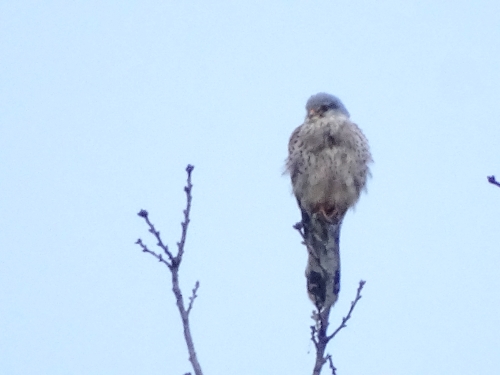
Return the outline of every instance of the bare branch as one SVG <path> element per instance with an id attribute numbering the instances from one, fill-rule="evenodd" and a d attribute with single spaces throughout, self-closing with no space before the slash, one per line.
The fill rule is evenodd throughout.
<path id="1" fill-rule="evenodd" d="M 311 332 L 312 336 L 311 339 L 315 345 L 316 349 L 316 358 L 313 371 L 313 375 L 319 375 L 324 364 L 328 361 L 333 375 L 336 375 L 336 369 L 333 364 L 333 361 L 330 354 L 325 356 L 326 347 L 330 340 L 334 338 L 340 330 L 346 327 L 346 323 L 351 317 L 353 311 L 357 303 L 361 298 L 361 292 L 366 282 L 362 280 L 360 280 L 355 299 L 351 302 L 351 306 L 346 317 L 343 318 L 340 326 L 330 335 L 326 334 L 329 323 L 329 318 L 330 308 L 322 310 L 323 311 L 318 310 L 313 313 L 313 318 L 316 322 L 316 326 L 311 326 Z"/>
<path id="2" fill-rule="evenodd" d="M 163 258 L 161 254 L 158 254 L 153 251 L 149 250 L 147 246 L 143 243 L 141 239 L 138 239 L 135 243 L 142 247 L 142 251 L 150 254 L 157 258 L 159 261 L 164 263 L 165 264 L 171 269 L 172 265 Z"/>
<path id="3" fill-rule="evenodd" d="M 316 355 L 315 364 L 313 370 L 313 375 L 320 375 L 322 368 L 326 361 L 325 354 L 326 347 L 329 341 L 326 334 L 329 322 L 328 321 L 330 307 L 325 308 L 321 312 L 320 309 L 313 313 L 313 318 L 316 322 L 316 327 L 310 327 L 314 329 L 315 336 L 313 340 L 316 347 Z"/>
<path id="4" fill-rule="evenodd" d="M 168 246 L 164 245 L 162 241 L 160 236 L 160 232 L 155 229 L 154 225 L 150 222 L 148 214 L 149 213 L 145 210 L 140 210 L 140 211 L 137 216 L 143 217 L 150 228 L 149 231 L 151 233 L 155 236 L 158 242 L 157 241 L 157 246 L 159 246 L 167 255 L 171 262 L 173 262 L 174 258 L 170 251 L 169 252 Z"/>
<path id="5" fill-rule="evenodd" d="M 336 375 L 336 369 L 334 365 L 333 364 L 332 357 L 329 353 L 327 356 L 327 359 L 329 363 L 330 368 L 332 372 L 332 375 Z"/>
<path id="6" fill-rule="evenodd" d="M 315 326 L 311 326 L 310 329 L 311 327 L 311 340 L 315 345 L 316 349 L 318 346 L 318 342 L 316 338 L 316 335 L 317 331 Z"/>
<path id="7" fill-rule="evenodd" d="M 195 287 L 192 290 L 192 295 L 193 296 L 189 297 L 189 301 L 190 299 L 189 305 L 187 311 L 188 316 L 191 310 L 195 299 L 196 299 L 197 295 L 198 294 L 196 294 L 199 287 L 200 286 L 199 281 L 196 281 Z"/>
<path id="8" fill-rule="evenodd" d="M 338 328 L 329 336 L 328 335 L 328 340 L 330 340 L 342 329 L 346 327 L 346 323 L 351 317 L 351 315 L 355 307 L 358 302 L 362 297 L 361 292 L 366 282 L 367 281 L 360 280 L 355 299 L 351 302 L 351 306 L 347 316 L 342 318 L 342 322 Z"/>
<path id="9" fill-rule="evenodd" d="M 487 176 L 488 182 L 499 187 L 500 187 L 500 183 L 497 181 L 496 180 L 494 175 L 490 176 Z"/>
<path id="10" fill-rule="evenodd" d="M 191 164 L 186 167 L 187 177 L 187 184 L 184 189 L 186 196 L 187 203 L 186 204 L 186 209 L 183 211 L 184 215 L 184 220 L 181 224 L 182 228 L 181 240 L 177 243 L 178 249 L 178 253 L 177 257 L 181 259 L 184 252 L 184 247 L 186 239 L 187 231 L 190 220 L 189 216 L 191 207 L 192 198 L 191 191 L 193 186 L 191 182 L 191 174 L 194 168 Z"/>
<path id="11" fill-rule="evenodd" d="M 144 218 L 149 228 L 149 232 L 153 234 L 157 240 L 157 244 L 167 255 L 168 261 L 163 258 L 162 255 L 152 251 L 139 238 L 136 242 L 142 249 L 142 251 L 151 254 L 161 262 L 167 265 L 171 273 L 172 283 L 172 290 L 175 296 L 177 305 L 181 318 L 184 330 L 184 335 L 189 354 L 189 359 L 192 365 L 195 375 L 203 375 L 194 347 L 194 345 L 190 330 L 189 318 L 189 314 L 193 306 L 194 300 L 197 296 L 196 293 L 199 287 L 199 282 L 197 281 L 193 290 L 187 310 L 185 306 L 182 293 L 179 284 L 179 269 L 184 251 L 188 227 L 190 220 L 190 214 L 192 197 L 191 193 L 192 189 L 191 176 L 194 166 L 188 165 L 186 169 L 187 175 L 187 184 L 184 189 L 186 196 L 186 209 L 183 211 L 184 217 L 182 224 L 181 240 L 177 243 L 178 253 L 174 256 L 160 238 L 160 232 L 156 230 L 154 226 L 150 221 L 146 210 L 142 210 L 137 214 Z"/>
<path id="12" fill-rule="evenodd" d="M 302 222 L 297 222 L 297 223 L 293 225 L 293 228 L 297 230 L 300 234 L 303 239 L 304 239 L 303 226 Z"/>

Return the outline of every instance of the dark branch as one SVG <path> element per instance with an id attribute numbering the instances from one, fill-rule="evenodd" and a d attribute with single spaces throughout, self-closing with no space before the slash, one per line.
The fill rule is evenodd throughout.
<path id="1" fill-rule="evenodd" d="M 161 254 L 158 254 L 153 251 L 149 250 L 147 246 L 143 243 L 141 239 L 138 239 L 135 243 L 142 247 L 142 251 L 148 253 L 152 255 L 160 261 L 167 265 L 168 268 L 171 269 L 172 265 L 163 258 Z"/>
<path id="2" fill-rule="evenodd" d="M 160 236 L 160 232 L 155 229 L 154 225 L 150 222 L 148 214 L 149 213 L 145 210 L 141 210 L 138 214 L 138 216 L 143 217 L 149 227 L 149 232 L 153 234 L 155 237 L 157 241 L 157 246 L 159 246 L 167 255 L 171 263 L 173 263 L 174 259 L 174 257 L 170 251 L 169 252 L 168 246 L 164 245 L 162 241 Z M 158 257 L 158 255 L 152 251 L 148 251 L 149 253 Z M 144 252 L 144 247 L 143 250 Z"/>
<path id="3" fill-rule="evenodd" d="M 316 338 L 316 335 L 317 331 L 315 326 L 311 326 L 310 329 L 311 327 L 311 340 L 315 345 L 316 349 L 318 346 L 318 342 Z"/>
<path id="4" fill-rule="evenodd" d="M 187 311 L 188 316 L 191 310 L 195 299 L 196 299 L 197 295 L 197 290 L 198 290 L 200 285 L 199 282 L 200 281 L 196 281 L 195 287 L 192 290 L 192 295 L 193 296 L 189 297 L 189 301 L 190 299 L 189 305 Z"/>
<path id="5" fill-rule="evenodd" d="M 191 191 L 193 186 L 191 182 L 191 174 L 194 168 L 191 164 L 186 167 L 187 177 L 187 184 L 184 189 L 186 196 L 187 203 L 186 204 L 186 209 L 183 211 L 184 215 L 184 220 L 181 224 L 182 228 L 181 240 L 177 243 L 178 249 L 178 257 L 181 258 L 184 252 L 184 247 L 186 239 L 187 231 L 190 220 L 189 218 L 191 206 L 192 198 Z"/>
<path id="6" fill-rule="evenodd" d="M 192 365 L 195 375 L 203 375 L 194 347 L 194 343 L 190 332 L 189 315 L 193 306 L 194 301 L 197 296 L 197 291 L 199 287 L 199 282 L 197 281 L 193 290 L 187 310 L 185 306 L 182 293 L 179 284 L 179 270 L 186 242 L 188 226 L 190 221 L 190 214 L 192 198 L 191 190 L 192 192 L 191 174 L 194 168 L 191 164 L 186 167 L 187 177 L 187 184 L 184 189 L 186 196 L 186 209 L 183 211 L 184 217 L 182 224 L 181 240 L 177 243 L 178 251 L 175 257 L 163 242 L 160 236 L 160 232 L 155 229 L 154 225 L 150 222 L 147 210 L 142 210 L 137 214 L 144 219 L 149 227 L 149 232 L 155 236 L 158 245 L 167 256 L 168 260 L 164 259 L 161 253 L 159 254 L 151 250 L 139 239 L 135 242 L 141 247 L 143 252 L 151 254 L 161 262 L 167 265 L 171 273 L 172 283 L 172 290 L 175 296 L 177 305 L 181 318 L 184 330 L 184 335 L 189 354 L 189 359 Z"/>
<path id="7" fill-rule="evenodd" d="M 342 329 L 346 327 L 346 323 L 351 317 L 351 315 L 355 307 L 358 302 L 362 297 L 361 292 L 366 282 L 367 281 L 360 280 L 355 299 L 351 302 L 351 306 L 347 315 L 347 316 L 342 318 L 342 322 L 338 328 L 329 336 L 328 335 L 328 340 L 330 340 Z"/>
<path id="8" fill-rule="evenodd" d="M 299 233 L 301 233 L 302 235 L 303 231 L 302 233 L 303 226 L 302 222 L 297 222 L 297 223 L 293 225 L 293 228 L 299 231 Z"/>
<path id="9" fill-rule="evenodd" d="M 355 299 L 351 302 L 351 306 L 346 317 L 343 317 L 342 322 L 338 328 L 330 335 L 326 334 L 329 323 L 329 315 L 330 309 L 320 311 L 318 310 L 314 313 L 313 318 L 316 322 L 316 326 L 311 326 L 311 339 L 315 345 L 316 349 L 316 359 L 313 371 L 313 375 L 319 375 L 324 364 L 328 361 L 333 375 L 337 373 L 330 354 L 325 356 L 326 347 L 330 341 L 337 335 L 339 331 L 347 326 L 346 323 L 351 317 L 353 311 L 358 302 L 361 298 L 361 292 L 366 282 L 362 280 L 360 280 Z"/>
<path id="10" fill-rule="evenodd" d="M 500 187 L 500 183 L 497 181 L 496 180 L 494 175 L 490 176 L 487 176 L 488 182 L 499 187 Z"/>
<path id="11" fill-rule="evenodd" d="M 336 375 L 336 369 L 330 354 L 325 355 L 327 345 L 338 333 L 342 329 L 346 327 L 346 323 L 351 317 L 353 311 L 357 303 L 361 298 L 361 291 L 366 281 L 361 280 L 358 287 L 355 299 L 351 302 L 351 306 L 346 317 L 343 318 L 340 326 L 330 335 L 327 334 L 329 323 L 329 315 L 332 306 L 322 306 L 316 303 L 316 311 L 314 311 L 312 317 L 315 322 L 315 325 L 311 326 L 311 340 L 314 344 L 316 349 L 316 355 L 315 364 L 313 370 L 313 375 L 320 375 L 322 369 L 326 362 L 328 362 L 333 375 Z M 298 231 L 308 252 L 309 257 L 316 259 L 315 253 L 311 250 L 308 239 L 306 235 L 307 232 L 304 227 L 304 220 L 295 224 L 293 228 Z M 318 258 L 317 260 L 318 264 L 320 263 Z"/>
<path id="12" fill-rule="evenodd" d="M 333 364 L 332 357 L 329 353 L 327 356 L 327 359 L 329 363 L 330 368 L 332 372 L 332 375 L 336 375 L 336 369 L 334 365 Z"/>

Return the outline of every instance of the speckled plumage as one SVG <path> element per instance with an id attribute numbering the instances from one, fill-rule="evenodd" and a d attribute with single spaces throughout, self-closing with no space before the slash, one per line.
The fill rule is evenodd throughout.
<path id="1" fill-rule="evenodd" d="M 331 306 L 337 299 L 340 275 L 340 261 L 338 255 L 338 246 L 341 224 L 346 211 L 356 204 L 370 174 L 369 165 L 372 161 L 367 140 L 358 126 L 350 120 L 350 115 L 340 100 L 334 96 L 324 93 L 320 93 L 311 97 L 306 104 L 307 115 L 305 121 L 292 133 L 289 143 L 289 154 L 286 164 L 287 171 L 291 177 L 294 195 L 302 212 L 302 221 L 309 253 L 309 259 L 306 273 L 309 295 L 318 307 Z"/>
<path id="2" fill-rule="evenodd" d="M 296 128 L 292 134 L 289 143 L 289 156 L 287 160 L 287 169 L 292 179 L 293 191 L 302 209 L 312 213 L 321 210 L 329 216 L 333 215 L 340 217 L 358 201 L 361 192 L 365 187 L 367 178 L 370 174 L 368 165 L 372 160 L 367 140 L 357 125 L 350 121 L 348 112 L 342 104 L 336 97 L 321 93 L 310 98 L 306 106 L 307 116 L 303 124 Z"/>

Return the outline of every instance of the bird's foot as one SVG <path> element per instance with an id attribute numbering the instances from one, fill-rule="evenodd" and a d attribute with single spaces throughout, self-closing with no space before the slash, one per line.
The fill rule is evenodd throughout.
<path id="1" fill-rule="evenodd" d="M 326 221 L 332 223 L 334 222 L 336 217 L 337 217 L 337 213 L 335 209 L 334 208 L 332 209 L 324 208 L 326 207 L 322 206 L 319 209 L 319 213 L 321 213 Z"/>

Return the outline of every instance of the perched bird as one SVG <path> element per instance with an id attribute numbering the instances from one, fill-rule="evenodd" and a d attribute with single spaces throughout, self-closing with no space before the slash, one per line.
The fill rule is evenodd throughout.
<path id="1" fill-rule="evenodd" d="M 338 98 L 326 93 L 319 93 L 310 97 L 306 104 L 306 117 L 304 123 L 295 129 L 290 138 L 288 149 L 289 153 L 286 163 L 286 172 L 290 174 L 294 194 L 302 213 L 302 227 L 304 231 L 304 241 L 308 250 L 308 262 L 306 270 L 307 288 L 309 296 L 319 311 L 330 309 L 337 300 L 340 286 L 340 269 L 339 240 L 342 221 L 347 211 L 356 204 L 370 174 L 369 165 L 372 159 L 367 140 L 358 126 L 350 120 L 349 112 Z"/>

